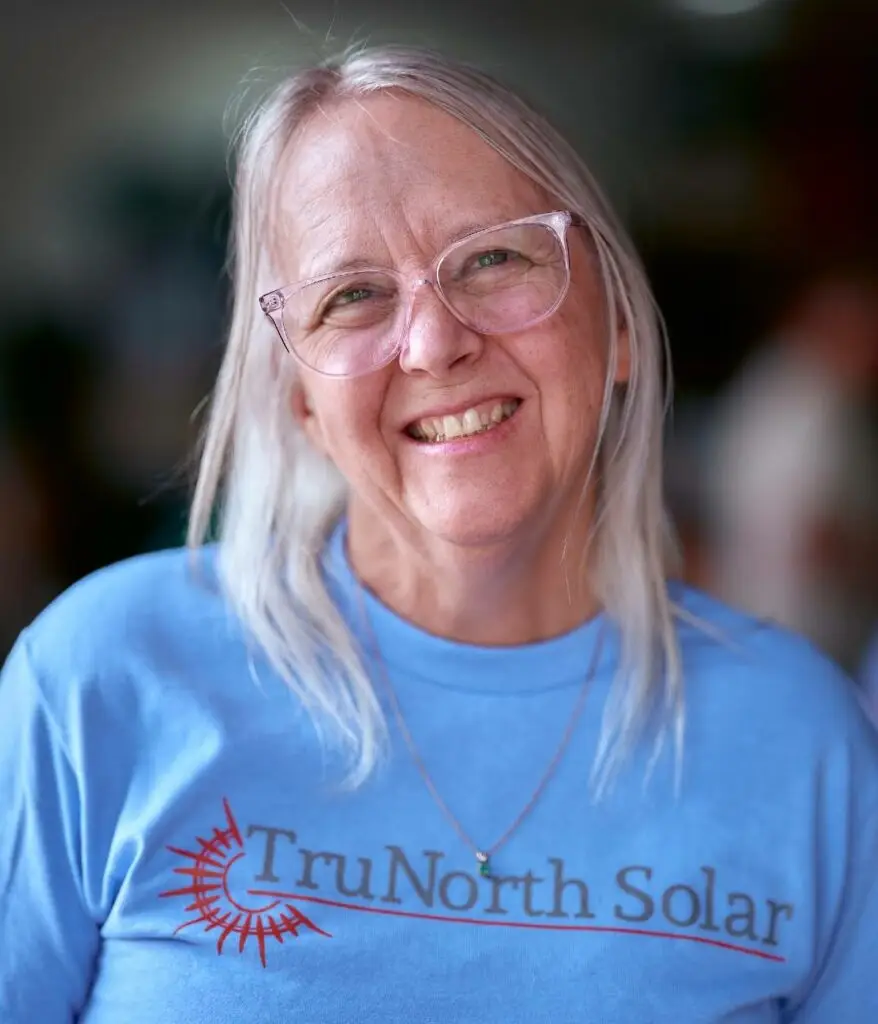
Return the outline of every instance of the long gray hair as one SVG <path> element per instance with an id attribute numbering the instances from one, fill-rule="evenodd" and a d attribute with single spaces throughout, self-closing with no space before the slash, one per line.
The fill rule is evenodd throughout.
<path id="1" fill-rule="evenodd" d="M 673 609 L 665 584 L 676 551 L 664 509 L 662 481 L 662 423 L 666 408 L 667 346 L 645 274 L 632 245 L 581 159 L 551 125 L 513 93 L 485 73 L 426 50 L 395 46 L 356 50 L 285 79 L 245 120 L 238 137 L 234 219 L 234 303 L 228 345 L 214 396 L 191 513 L 188 542 L 194 549 L 203 544 L 217 523 L 220 571 L 228 598 L 252 638 L 303 702 L 319 730 L 349 756 L 348 782 L 359 785 L 377 765 L 386 737 L 386 723 L 356 643 L 328 593 L 320 572 L 320 556 L 328 533 L 344 509 L 347 485 L 334 468 L 310 447 L 290 413 L 289 397 L 296 375 L 295 362 L 275 342 L 255 299 L 274 285 L 268 254 L 280 168 L 298 129 L 322 105 L 387 89 L 417 97 L 455 116 L 590 227 L 609 312 L 609 361 L 595 469 L 600 492 L 592 555 L 577 571 L 589 571 L 591 588 L 620 632 L 621 658 L 605 712 L 593 776 L 600 790 L 658 709 L 660 716 L 653 749 L 656 758 L 669 729 L 674 733 L 678 755 L 682 747 L 683 688 Z M 614 385 L 618 328 L 626 328 L 631 352 L 630 379 L 622 389 Z M 331 651 L 336 671 L 326 671 L 326 651 Z"/>

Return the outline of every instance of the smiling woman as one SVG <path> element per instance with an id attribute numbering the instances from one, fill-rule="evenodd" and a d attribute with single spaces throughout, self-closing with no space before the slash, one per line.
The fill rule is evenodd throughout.
<path id="1" fill-rule="evenodd" d="M 385 48 L 355 52 L 288 78 L 251 117 L 240 134 L 234 244 L 235 306 L 194 497 L 189 547 L 105 569 L 60 598 L 21 636 L 0 684 L 0 799 L 10 810 L 0 837 L 0 1019 L 14 1023 L 155 1024 L 203 1016 L 214 1021 L 425 1021 L 784 1022 L 866 1024 L 878 1011 L 871 970 L 878 929 L 878 743 L 844 676 L 803 642 L 673 582 L 673 547 L 662 504 L 663 342 L 647 281 L 633 249 L 579 158 L 543 118 L 487 75 L 427 51 Z"/>

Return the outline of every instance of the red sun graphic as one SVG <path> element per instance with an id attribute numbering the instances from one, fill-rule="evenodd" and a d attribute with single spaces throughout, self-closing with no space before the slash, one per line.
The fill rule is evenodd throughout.
<path id="1" fill-rule="evenodd" d="M 187 850 L 172 846 L 166 848 L 185 862 L 173 872 L 191 879 L 191 885 L 160 893 L 160 897 L 179 897 L 191 899 L 184 911 L 194 915 L 175 930 L 175 934 L 191 926 L 203 924 L 205 932 L 218 931 L 217 952 L 221 954 L 228 938 L 237 934 L 238 951 L 243 952 L 249 940 L 256 940 L 262 966 L 266 967 L 266 941 L 269 937 L 282 945 L 286 935 L 297 939 L 301 930 L 306 929 L 327 937 L 332 935 L 317 926 L 292 903 L 282 898 L 258 907 L 246 906 L 230 892 L 229 877 L 233 865 L 245 856 L 244 843 L 228 801 L 223 799 L 227 827 L 223 829 L 214 827 L 211 839 L 196 838 L 198 850 Z"/>

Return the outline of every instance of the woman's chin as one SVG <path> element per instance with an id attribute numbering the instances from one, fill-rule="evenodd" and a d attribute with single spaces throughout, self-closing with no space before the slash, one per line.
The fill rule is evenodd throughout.
<path id="1" fill-rule="evenodd" d="M 523 508 L 498 507 L 484 504 L 474 505 L 466 501 L 456 505 L 448 504 L 441 508 L 434 507 L 426 509 L 415 517 L 423 532 L 429 537 L 463 548 L 496 548 L 507 542 L 519 544 L 529 522 L 533 521 L 534 516 L 528 516 Z"/>

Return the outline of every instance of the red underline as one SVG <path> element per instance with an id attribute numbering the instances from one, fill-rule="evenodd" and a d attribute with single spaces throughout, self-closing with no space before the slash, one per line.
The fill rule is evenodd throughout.
<path id="1" fill-rule="evenodd" d="M 258 889 L 248 891 L 250 895 L 308 902 L 357 912 L 430 921 L 478 926 L 553 931 L 586 932 L 641 936 L 698 943 L 781 963 L 787 962 L 784 957 L 739 945 L 698 935 L 611 926 L 587 925 L 569 925 L 484 919 L 431 914 L 352 904 L 298 893 L 278 892 Z"/>

